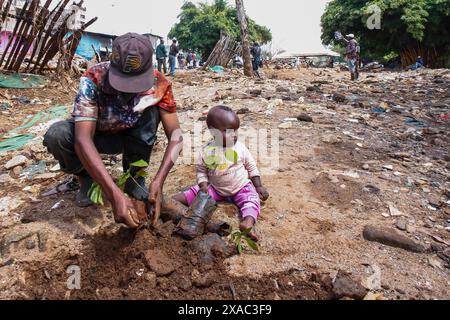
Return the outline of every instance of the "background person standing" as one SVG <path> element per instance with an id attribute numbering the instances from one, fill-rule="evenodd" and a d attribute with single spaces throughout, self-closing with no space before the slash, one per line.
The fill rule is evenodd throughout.
<path id="1" fill-rule="evenodd" d="M 164 40 L 162 39 L 161 39 L 159 44 L 156 49 L 156 55 L 158 66 L 158 71 L 161 72 L 164 70 L 164 74 L 167 74 L 167 68 L 166 59 L 168 56 L 168 55 Z"/>
<path id="2" fill-rule="evenodd" d="M 172 77 L 175 76 L 175 73 L 177 56 L 179 52 L 179 48 L 177 44 L 177 40 L 178 39 L 174 38 L 172 44 L 170 48 L 169 55 L 170 74 Z"/>
<path id="3" fill-rule="evenodd" d="M 259 73 L 259 69 L 261 65 L 262 59 L 262 50 L 258 43 L 255 42 L 252 47 L 251 49 L 251 53 L 253 58 L 252 62 L 253 66 L 253 70 L 256 75 L 260 78 L 261 78 L 260 74 Z"/>
<path id="4" fill-rule="evenodd" d="M 347 42 L 347 46 L 345 55 L 349 70 L 351 74 L 351 80 L 353 81 L 358 79 L 359 77 L 358 66 L 359 61 L 358 56 L 358 44 L 355 38 L 354 34 L 350 34 L 345 37 L 343 37 L 343 41 Z"/>

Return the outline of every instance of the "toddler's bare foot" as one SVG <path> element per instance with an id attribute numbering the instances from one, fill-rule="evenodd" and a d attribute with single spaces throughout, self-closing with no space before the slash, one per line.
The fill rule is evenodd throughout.
<path id="1" fill-rule="evenodd" d="M 241 222 L 240 227 L 240 231 L 243 232 L 251 228 L 252 229 L 248 235 L 253 241 L 258 242 L 259 240 L 254 228 L 256 223 L 255 219 L 254 218 L 249 216 L 250 217 L 247 217 Z"/>

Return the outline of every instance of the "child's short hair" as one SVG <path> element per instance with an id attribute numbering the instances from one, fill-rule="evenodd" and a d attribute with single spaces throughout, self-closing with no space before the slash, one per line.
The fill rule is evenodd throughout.
<path id="1" fill-rule="evenodd" d="M 216 110 L 221 110 L 227 112 L 229 112 L 235 114 L 235 113 L 230 107 L 223 105 L 218 105 L 214 107 L 209 111 L 207 118 L 207 125 L 210 126 L 211 124 L 212 117 L 212 113 L 211 111 Z"/>
<path id="2" fill-rule="evenodd" d="M 216 109 L 225 111 L 233 113 L 235 112 L 229 107 L 225 105 L 219 105 L 217 106 L 216 106 L 212 109 Z"/>

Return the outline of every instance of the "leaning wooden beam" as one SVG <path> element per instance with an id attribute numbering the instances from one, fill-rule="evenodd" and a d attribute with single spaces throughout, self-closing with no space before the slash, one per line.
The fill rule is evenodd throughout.
<path id="1" fill-rule="evenodd" d="M 60 6 L 53 16 L 42 42 L 42 46 L 40 51 L 36 60 L 36 63 L 31 71 L 32 73 L 36 71 L 38 67 L 39 69 L 40 64 L 52 42 L 54 41 L 54 37 L 52 37 L 52 32 L 56 24 L 64 11 L 65 7 L 66 7 L 70 0 L 64 0 L 61 4 Z"/>
<path id="2" fill-rule="evenodd" d="M 12 71 L 18 72 L 24 60 L 34 41 L 35 40 L 39 30 L 39 28 L 42 28 L 42 25 L 44 17 L 52 1 L 53 0 L 47 0 L 43 7 L 39 13 L 35 24 L 33 24 L 31 32 L 24 44 L 21 50 L 20 54 L 16 60 L 14 65 L 11 67 Z"/>
<path id="3" fill-rule="evenodd" d="M 10 52 L 6 52 L 8 55 L 7 61 L 6 61 L 4 69 L 8 69 L 8 65 L 9 65 L 11 60 L 19 45 L 25 31 L 25 27 L 27 24 L 27 20 L 29 7 L 27 10 L 22 11 L 21 18 L 20 20 L 17 20 L 16 24 L 19 24 L 18 30 L 15 34 L 11 34 L 11 39 L 13 46 Z"/>
<path id="4" fill-rule="evenodd" d="M 33 51 L 30 58 L 29 62 L 25 70 L 26 71 L 28 71 L 36 55 L 43 46 L 43 41 L 42 37 L 46 30 L 45 29 L 47 25 L 49 20 L 61 4 L 63 0 L 60 0 L 54 9 L 50 12 L 49 11 L 45 12 L 45 16 L 43 22 L 43 26 L 40 30 L 36 40 L 35 46 L 33 47 Z"/>
<path id="5" fill-rule="evenodd" d="M 207 60 L 203 67 L 203 69 L 213 66 L 219 65 L 224 67 L 228 67 L 234 56 L 235 55 L 240 53 L 240 45 L 232 37 L 228 36 L 222 36 L 220 40 L 217 43 Z"/>
<path id="6" fill-rule="evenodd" d="M 81 29 L 73 33 L 73 39 L 69 42 L 68 40 L 67 43 L 69 43 L 69 56 L 67 60 L 67 65 L 66 67 L 69 71 L 71 68 L 72 62 L 77 48 L 81 40 L 84 30 L 98 20 L 98 17 L 95 17 L 85 24 L 83 25 Z"/>
<path id="7" fill-rule="evenodd" d="M 7 3 L 7 4 L 3 12 L 2 11 L 2 16 L 0 17 L 1 21 L 0 22 L 0 26 L 2 26 L 4 21 L 5 21 L 7 17 L 12 4 L 12 0 L 9 0 Z"/>
<path id="8" fill-rule="evenodd" d="M 10 37 L 7 45 L 0 60 L 0 66 L 2 65 L 7 54 L 12 44 L 14 43 L 17 32 L 18 32 L 19 26 L 21 26 L 21 18 L 18 18 L 11 35 Z M 21 17 L 24 17 L 26 11 L 28 6 L 29 2 L 25 2 L 21 12 Z"/>
<path id="9" fill-rule="evenodd" d="M 4 0 L 0 0 L 0 17 L 1 17 L 3 16 L 2 11 L 3 13 L 2 9 L 3 9 Z M 0 31 L 1 33 L 1 29 L 3 22 L 3 20 L 1 20 L 0 23 Z"/>
<path id="10" fill-rule="evenodd" d="M 44 69 L 47 65 L 56 55 L 62 48 L 62 41 L 63 35 L 65 35 L 67 31 L 67 27 L 65 26 L 61 26 L 61 27 L 54 38 L 53 36 L 50 40 L 49 45 L 46 49 L 44 54 L 43 59 L 40 65 L 38 73 L 42 73 Z"/>
<path id="11" fill-rule="evenodd" d="M 58 52 L 62 49 L 62 45 L 64 36 L 67 34 L 68 30 L 67 23 L 70 17 L 70 15 L 63 20 L 63 22 L 56 33 L 55 36 L 50 39 L 49 44 L 46 50 L 44 57 L 40 66 L 39 73 L 43 73 L 43 70 L 50 60 L 54 58 Z"/>
<path id="12" fill-rule="evenodd" d="M 93 44 L 91 46 L 94 52 L 94 54 L 96 58 L 97 62 L 101 62 L 101 58 Z"/>
<path id="13" fill-rule="evenodd" d="M 31 27 L 32 27 L 33 23 L 28 21 L 24 21 L 24 23 L 25 27 L 23 32 L 19 39 L 16 40 L 17 45 L 16 49 L 12 54 L 12 58 L 10 57 L 11 61 L 8 65 L 8 61 L 5 68 L 8 70 L 12 70 L 13 65 L 15 64 L 16 60 L 27 40 L 29 36 L 29 32 Z M 36 11 L 38 8 L 39 4 L 39 0 L 33 0 L 31 3 L 30 7 L 26 16 L 25 17 L 31 20 L 32 20 L 35 15 Z"/>

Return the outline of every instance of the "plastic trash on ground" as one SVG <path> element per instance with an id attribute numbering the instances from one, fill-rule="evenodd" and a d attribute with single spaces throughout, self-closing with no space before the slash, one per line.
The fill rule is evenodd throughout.
<path id="1" fill-rule="evenodd" d="M 33 177 L 38 174 L 42 174 L 45 173 L 46 169 L 46 161 L 42 160 L 44 161 L 40 161 L 38 164 L 32 165 L 29 167 L 24 169 L 21 174 L 20 177 L 22 178 L 26 178 L 29 180 L 33 180 Z"/>
<path id="2" fill-rule="evenodd" d="M 215 66 L 213 67 L 209 67 L 209 70 L 216 73 L 221 74 L 225 73 L 224 72 L 224 68 L 221 66 Z"/>

